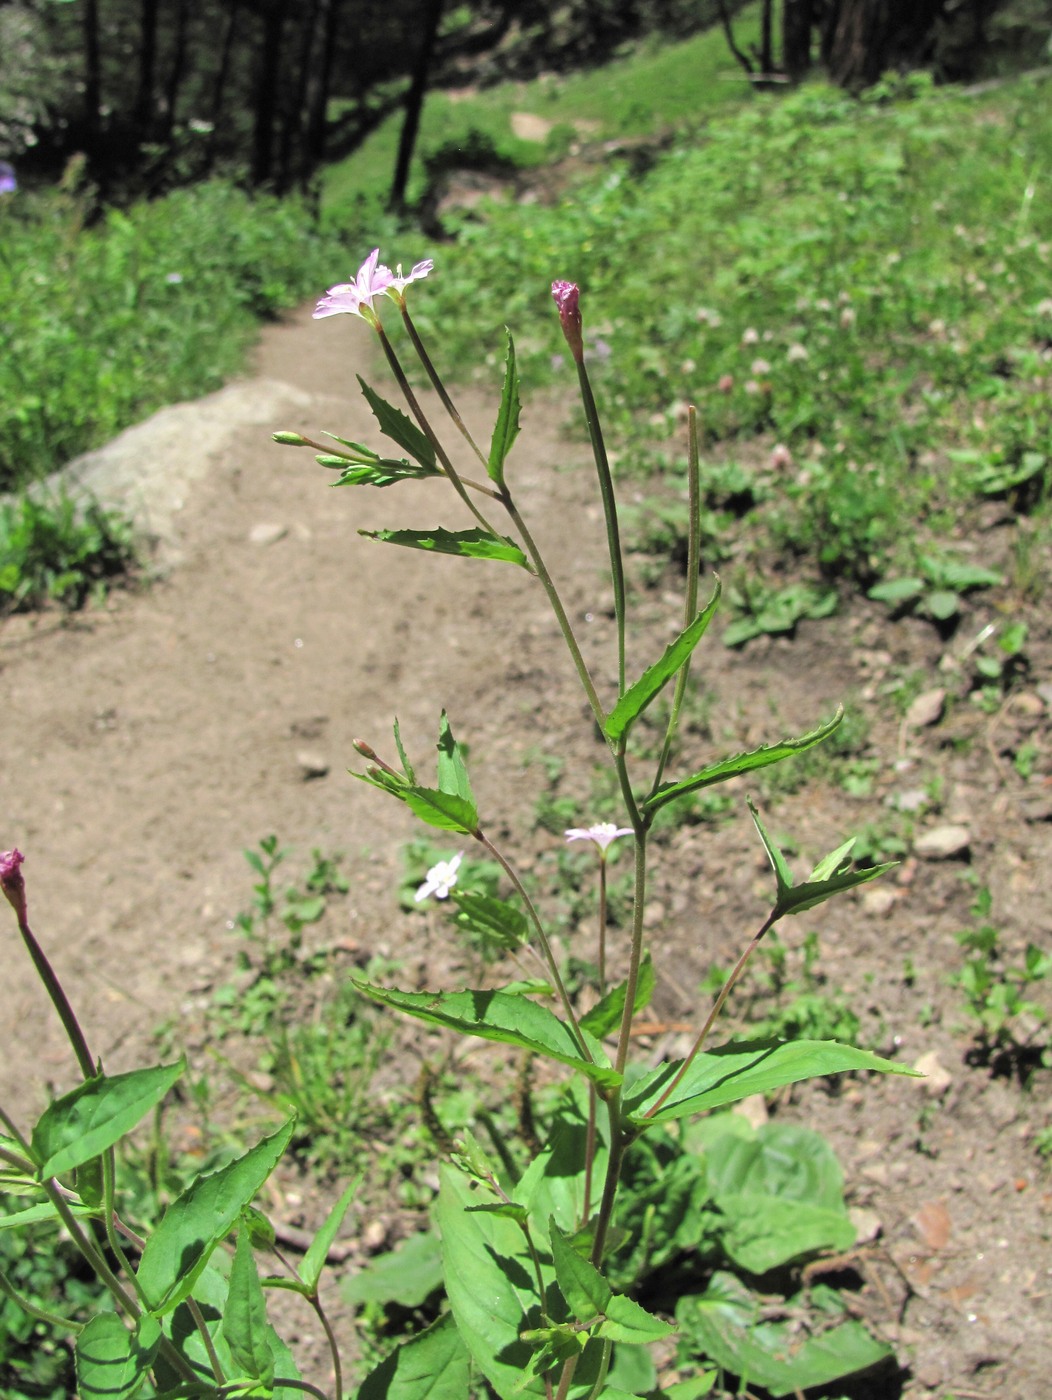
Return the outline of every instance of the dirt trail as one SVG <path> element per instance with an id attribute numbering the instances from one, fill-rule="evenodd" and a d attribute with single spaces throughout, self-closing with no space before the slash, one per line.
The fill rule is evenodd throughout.
<path id="1" fill-rule="evenodd" d="M 412 753 L 428 758 L 443 706 L 469 746 L 483 811 L 527 814 L 541 779 L 521 762 L 531 747 L 572 757 L 587 773 L 600 754 L 540 590 L 520 571 L 387 548 L 356 538 L 356 527 L 464 525 L 440 482 L 375 491 L 333 490 L 309 454 L 272 445 L 268 432 L 282 427 L 376 441 L 353 371 L 370 373 L 368 332 L 350 318 L 314 324 L 307 310 L 263 334 L 253 373 L 229 400 L 212 398 L 156 425 L 156 448 L 140 454 L 149 499 L 138 503 L 163 543 L 160 581 L 74 618 L 10 618 L 0 623 L 0 846 L 23 849 L 32 922 L 77 1003 L 94 1052 L 114 1071 L 134 1065 L 157 1024 L 190 1015 L 234 966 L 238 943 L 227 924 L 250 893 L 242 850 L 272 831 L 296 850 L 347 851 L 346 941 L 410 960 L 425 983 L 433 955 L 423 921 L 400 918 L 394 896 L 402 844 L 416 833 L 403 809 L 346 776 L 355 736 L 386 750 L 395 713 Z M 1048 1073 L 1029 1094 L 963 1062 L 972 1040 L 945 972 L 962 961 L 955 939 L 973 895 L 963 863 L 910 860 L 884 891 L 819 912 L 825 972 L 863 1016 L 863 1042 L 910 1062 L 935 1050 L 949 1080 L 932 1093 L 905 1079 L 802 1091 L 779 1108 L 827 1131 L 842 1158 L 853 1199 L 881 1232 L 871 1260 L 878 1318 L 913 1371 L 901 1394 L 1037 1400 L 1052 1370 L 1048 1304 L 1052 1191 L 1031 1139 L 1048 1122 Z M 950 652 L 925 624 L 894 622 L 863 604 L 790 640 L 755 642 L 741 655 L 710 647 L 702 670 L 712 701 L 711 737 L 722 751 L 805 730 L 846 697 L 865 715 L 880 768 L 862 799 L 830 784 L 786 796 L 775 822 L 815 858 L 929 783 L 941 803 L 917 827 L 962 820 L 970 827 L 969 857 L 994 890 L 995 916 L 1013 950 L 1050 936 L 1046 893 L 1052 829 L 1003 755 L 1010 740 L 1049 749 L 1048 705 L 1037 695 L 990 720 L 962 702 L 945 723 L 907 734 L 888 699 L 888 676 L 908 672 L 934 687 Z M 665 967 L 655 1014 L 694 1017 L 697 983 L 715 960 L 727 966 L 769 880 L 747 821 L 723 828 L 677 827 L 645 918 L 659 967 Z M 605 548 L 584 447 L 561 436 L 561 405 L 528 403 L 510 477 L 555 573 L 600 685 L 613 683 L 609 620 L 598 584 Z M 9 925 L 3 994 L 0 1102 L 23 1118 L 72 1081 L 72 1062 Z M 642 599 L 650 623 L 639 663 L 650 661 L 679 618 L 678 600 L 652 591 Z M 459 397 L 466 417 L 486 441 L 496 404 L 470 390 Z M 1034 663 L 1049 657 L 1047 624 L 1031 617 Z M 236 401 L 237 427 L 220 433 L 215 422 Z"/>

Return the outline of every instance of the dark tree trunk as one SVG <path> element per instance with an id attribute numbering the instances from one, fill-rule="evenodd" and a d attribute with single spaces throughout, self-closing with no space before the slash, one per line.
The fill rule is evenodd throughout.
<path id="1" fill-rule="evenodd" d="M 388 207 L 397 211 L 404 206 L 405 192 L 433 55 L 443 8 L 443 0 L 426 0 L 426 8 L 422 20 L 423 32 L 411 83 L 406 97 L 404 118 Z"/>
<path id="2" fill-rule="evenodd" d="M 188 22 L 191 0 L 179 0 L 176 16 L 172 58 L 165 91 L 164 134 L 166 140 L 170 139 L 175 125 L 177 105 L 186 68 Z"/>
<path id="3" fill-rule="evenodd" d="M 840 0 L 831 34 L 827 60 L 831 78 L 840 86 L 851 89 L 860 89 L 874 82 L 887 70 L 904 65 L 909 66 L 922 62 L 930 55 L 935 22 L 943 8 L 943 0 Z"/>
<path id="4" fill-rule="evenodd" d="M 761 75 L 771 75 L 774 71 L 774 60 L 772 48 L 772 8 L 773 0 L 763 0 L 763 6 L 761 14 L 761 42 L 759 58 L 760 69 Z"/>
<path id="5" fill-rule="evenodd" d="M 301 177 L 301 185 L 306 192 L 311 175 L 324 158 L 327 132 L 327 110 L 333 66 L 333 57 L 336 45 L 343 0 L 321 0 L 321 52 L 314 73 L 309 99 L 308 127 L 306 142 L 306 156 Z"/>
<path id="6" fill-rule="evenodd" d="M 756 71 L 753 62 L 738 46 L 735 40 L 732 24 L 726 7 L 725 0 L 717 0 L 717 9 L 728 46 L 732 54 L 745 72 L 751 76 Z"/>
<path id="7" fill-rule="evenodd" d="M 156 62 L 158 9 L 157 0 L 142 0 L 139 43 L 139 71 L 137 93 L 133 110 L 133 120 L 140 140 L 148 139 L 153 125 L 154 111 L 154 89 Z"/>
<path id="8" fill-rule="evenodd" d="M 273 149 L 276 117 L 278 109 L 278 92 L 282 51 L 282 39 L 287 11 L 287 0 L 271 0 L 263 12 L 263 32 L 255 94 L 252 151 L 250 174 L 251 183 L 258 186 L 267 182 L 271 177 L 273 166 Z"/>
<path id="9" fill-rule="evenodd" d="M 278 159 L 275 179 L 279 192 L 286 192 L 302 169 L 307 122 L 307 100 L 311 69 L 311 61 L 315 43 L 319 12 L 318 0 L 309 0 L 304 9 L 300 46 L 294 84 L 286 84 L 287 97 L 281 117 Z"/>
<path id="10" fill-rule="evenodd" d="M 806 75 L 811 65 L 812 0 L 783 0 L 782 25 L 782 64 L 785 72 L 792 81 L 798 81 Z"/>
<path id="11" fill-rule="evenodd" d="M 219 131 L 223 115 L 225 94 L 234 48 L 240 10 L 238 0 L 231 0 L 219 61 L 213 86 L 210 119 L 211 130 L 209 131 L 204 164 L 204 173 L 209 174 L 213 168 L 218 147 Z"/>
<path id="12" fill-rule="evenodd" d="M 83 24 L 84 48 L 84 118 L 85 138 L 89 156 L 97 156 L 101 122 L 101 67 L 97 0 L 85 0 Z"/>

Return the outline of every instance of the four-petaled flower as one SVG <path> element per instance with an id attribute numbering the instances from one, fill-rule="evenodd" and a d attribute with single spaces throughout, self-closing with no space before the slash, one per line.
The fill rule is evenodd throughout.
<path id="1" fill-rule="evenodd" d="M 446 899 L 457 882 L 457 874 L 464 852 L 459 852 L 448 861 L 440 861 L 428 870 L 426 879 L 416 892 L 414 900 L 418 902 L 431 895 L 441 899 Z"/>
<path id="2" fill-rule="evenodd" d="M 315 319 L 343 313 L 358 315 L 375 325 L 377 320 L 373 305 L 373 298 L 386 292 L 394 281 L 394 276 L 387 267 L 378 266 L 379 249 L 375 248 L 360 267 L 354 283 L 334 285 L 318 303 L 313 315 Z"/>
<path id="3" fill-rule="evenodd" d="M 405 299 L 404 293 L 407 286 L 414 281 L 420 280 L 427 276 L 433 269 L 434 264 L 432 259 L 427 259 L 415 264 L 407 276 L 403 276 L 401 264 L 397 266 L 397 272 L 391 276 L 390 284 L 386 290 L 387 294 L 401 306 L 404 305 Z M 388 272 L 387 268 L 380 268 L 381 271 Z"/>
<path id="4" fill-rule="evenodd" d="M 566 830 L 565 835 L 568 843 L 578 840 L 588 840 L 594 843 L 601 855 L 605 858 L 605 854 L 608 848 L 614 841 L 623 836 L 630 836 L 634 834 L 632 828 L 617 828 L 613 822 L 599 822 L 586 829 L 575 828 Z"/>

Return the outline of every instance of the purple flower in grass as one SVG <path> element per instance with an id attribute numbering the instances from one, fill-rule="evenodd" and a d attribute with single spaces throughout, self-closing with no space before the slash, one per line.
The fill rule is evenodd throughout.
<path id="1" fill-rule="evenodd" d="M 8 162 L 0 160 L 0 195 L 16 193 L 18 188 L 14 167 Z"/>

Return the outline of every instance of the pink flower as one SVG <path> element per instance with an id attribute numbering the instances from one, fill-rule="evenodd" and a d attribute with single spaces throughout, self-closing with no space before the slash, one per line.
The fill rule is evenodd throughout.
<path id="1" fill-rule="evenodd" d="M 617 839 L 623 836 L 630 836 L 634 834 L 632 828 L 617 828 L 613 822 L 599 822 L 586 829 L 568 829 L 565 833 L 567 843 L 579 840 L 588 840 L 594 843 L 603 858 L 609 846 Z"/>
<path id="2" fill-rule="evenodd" d="M 343 313 L 358 315 L 375 325 L 377 321 L 372 298 L 388 291 L 396 279 L 387 267 L 377 266 L 379 251 L 376 247 L 360 267 L 354 283 L 334 285 L 319 302 L 312 316 L 317 319 Z M 413 274 L 406 280 L 412 280 Z"/>
<path id="3" fill-rule="evenodd" d="M 0 888 L 15 912 L 20 922 L 24 924 L 26 917 L 25 883 L 20 869 L 25 858 L 17 848 L 0 854 Z"/>
<path id="4" fill-rule="evenodd" d="M 788 448 L 782 443 L 778 443 L 772 450 L 770 458 L 770 465 L 772 469 L 782 469 L 787 468 L 793 465 L 793 460 L 792 455 Z"/>
<path id="5" fill-rule="evenodd" d="M 388 269 L 381 266 L 378 271 L 391 277 L 390 284 L 386 289 L 386 294 L 396 301 L 400 306 L 404 306 L 405 298 L 404 293 L 407 286 L 414 281 L 421 280 L 433 270 L 434 264 L 432 259 L 426 259 L 414 265 L 408 276 L 403 276 L 401 264 L 398 265 L 396 274 L 391 275 Z"/>
<path id="6" fill-rule="evenodd" d="M 579 285 L 567 281 L 557 280 L 552 283 L 551 291 L 559 313 L 563 332 L 572 355 L 576 363 L 582 364 L 584 356 L 582 329 L 582 321 L 579 305 Z"/>
<path id="7" fill-rule="evenodd" d="M 724 394 L 728 394 L 733 390 L 734 384 L 734 379 L 731 374 L 726 373 L 720 376 L 717 385 L 718 391 Z"/>

